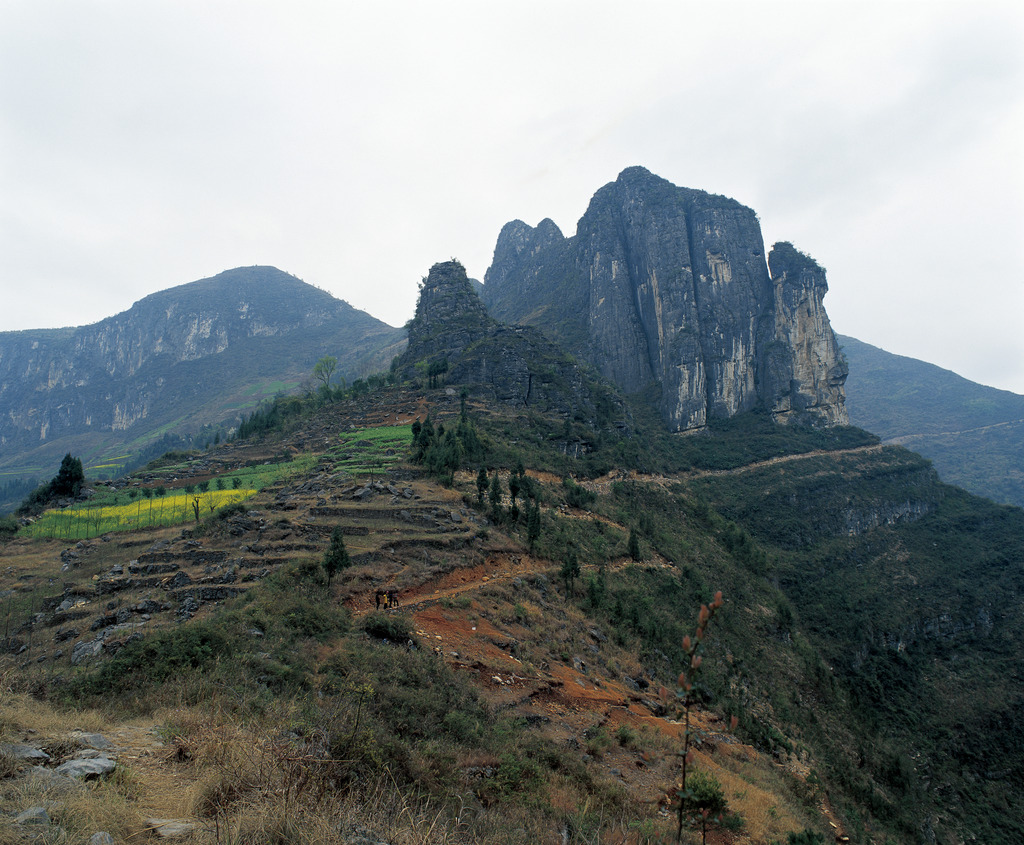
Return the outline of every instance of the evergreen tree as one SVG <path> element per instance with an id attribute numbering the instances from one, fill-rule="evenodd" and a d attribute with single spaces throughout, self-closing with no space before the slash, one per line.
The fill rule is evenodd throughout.
<path id="1" fill-rule="evenodd" d="M 478 503 L 482 507 L 485 494 L 487 493 L 488 487 L 488 478 L 486 470 L 482 465 L 479 470 L 476 482 Z"/>
<path id="2" fill-rule="evenodd" d="M 85 480 L 83 466 L 81 460 L 68 453 L 63 458 L 57 474 L 50 483 L 50 493 L 54 496 L 77 496 L 80 491 Z"/>
<path id="3" fill-rule="evenodd" d="M 529 551 L 533 553 L 536 542 L 539 538 L 541 529 L 541 522 L 539 504 L 536 499 L 533 499 L 528 507 L 527 520 L 527 539 Z"/>
<path id="4" fill-rule="evenodd" d="M 516 502 L 520 489 L 520 476 L 514 471 L 510 476 L 508 484 L 512 508 L 516 510 Z"/>
<path id="5" fill-rule="evenodd" d="M 503 490 L 497 469 L 492 477 L 488 494 L 494 520 L 498 523 L 501 519 L 501 502 Z"/>
<path id="6" fill-rule="evenodd" d="M 688 780 L 684 802 L 686 806 L 686 813 L 691 820 L 701 825 L 702 845 L 706 845 L 706 834 L 709 823 L 721 823 L 722 814 L 727 810 L 727 801 L 720 782 L 712 774 L 699 770 L 693 772 Z"/>
<path id="7" fill-rule="evenodd" d="M 628 542 L 628 551 L 630 558 L 634 561 L 641 561 L 641 551 L 638 537 L 635 529 L 631 529 L 630 532 Z"/>
<path id="8" fill-rule="evenodd" d="M 581 573 L 581 568 L 574 550 L 570 549 L 567 554 L 560 571 L 560 575 L 563 579 L 566 586 L 567 594 L 571 594 L 575 580 Z"/>
<path id="9" fill-rule="evenodd" d="M 335 574 L 351 566 L 351 561 L 343 540 L 343 535 L 340 526 L 336 526 L 332 533 L 329 548 L 325 553 L 322 563 L 323 568 L 327 576 L 328 581 L 327 585 L 330 590 L 332 580 Z"/>

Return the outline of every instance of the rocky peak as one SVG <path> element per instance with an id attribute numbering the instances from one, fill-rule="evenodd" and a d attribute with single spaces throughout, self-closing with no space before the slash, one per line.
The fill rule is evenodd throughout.
<path id="1" fill-rule="evenodd" d="M 443 356 L 454 357 L 487 334 L 495 322 L 488 314 L 485 306 L 473 287 L 464 267 L 460 262 L 454 260 L 435 264 L 431 267 L 428 276 L 422 280 L 415 316 L 408 326 L 409 344 L 406 357 L 413 360 Z"/>
<path id="2" fill-rule="evenodd" d="M 777 242 L 773 246 L 768 258 L 768 264 L 773 282 L 784 284 L 796 289 L 807 289 L 820 288 L 823 294 L 828 289 L 824 269 L 810 256 L 798 250 L 790 242 Z"/>
<path id="3" fill-rule="evenodd" d="M 573 359 L 535 328 L 503 325 L 489 315 L 460 262 L 452 261 L 433 265 L 421 285 L 416 313 L 408 328 L 408 346 L 395 367 L 405 376 L 434 386 L 458 384 L 478 396 L 507 405 L 529 407 L 598 424 L 598 406 L 618 408 L 621 404 L 607 389 L 594 386 Z M 531 241 L 537 231 L 515 221 L 504 228 L 503 236 L 510 260 L 514 260 L 516 240 Z M 558 232 L 553 223 L 547 229 L 549 244 L 551 231 Z"/>
<path id="4" fill-rule="evenodd" d="M 533 229 L 518 220 L 503 228 L 484 286 L 484 299 L 497 319 L 535 325 L 588 361 L 624 390 L 635 393 L 655 383 L 660 386 L 662 415 L 674 431 L 702 427 L 713 417 L 725 417 L 763 405 L 783 420 L 800 418 L 828 424 L 846 421 L 842 405 L 842 363 L 820 300 L 826 289 L 823 270 L 794 249 L 779 251 L 780 272 L 769 274 L 759 223 L 754 211 L 729 198 L 676 186 L 641 167 L 630 167 L 594 195 L 572 238 L 556 237 L 557 227 L 543 223 Z M 800 319 L 803 329 L 789 330 L 788 319 Z"/>

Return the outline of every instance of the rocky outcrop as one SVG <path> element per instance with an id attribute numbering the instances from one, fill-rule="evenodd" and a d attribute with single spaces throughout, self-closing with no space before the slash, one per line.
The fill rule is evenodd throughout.
<path id="1" fill-rule="evenodd" d="M 594 384 L 575 360 L 534 328 L 503 325 L 490 316 L 459 261 L 436 263 L 422 283 L 416 314 L 409 326 L 408 347 L 395 366 L 402 376 L 431 386 L 462 385 L 479 397 L 515 407 L 527 407 L 581 420 L 598 427 L 601 418 L 618 416 L 614 410 L 622 405 L 610 391 Z"/>
<path id="2" fill-rule="evenodd" d="M 779 418 L 787 419 L 808 414 L 829 425 L 848 424 L 844 392 L 848 369 L 822 303 L 827 287 L 824 269 L 808 256 L 798 251 L 789 243 L 776 243 L 768 257 L 774 296 L 773 321 L 760 361 L 762 394 L 766 403 Z"/>
<path id="3" fill-rule="evenodd" d="M 759 406 L 768 408 L 781 422 L 795 419 L 829 425 L 846 422 L 842 386 L 846 371 L 820 299 L 827 288 L 822 269 L 788 245 L 776 245 L 776 265 L 769 274 L 758 219 L 752 210 L 728 198 L 678 187 L 635 166 L 595 194 L 573 237 L 566 239 L 549 219 L 533 228 L 517 220 L 503 227 L 485 280 L 484 299 L 495 318 L 535 326 L 590 362 L 625 391 L 634 392 L 659 384 L 661 409 L 666 422 L 675 430 L 698 428 L 714 417 L 727 417 Z"/>

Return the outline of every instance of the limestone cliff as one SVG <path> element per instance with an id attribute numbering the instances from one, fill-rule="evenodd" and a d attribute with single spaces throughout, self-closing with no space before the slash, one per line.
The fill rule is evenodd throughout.
<path id="1" fill-rule="evenodd" d="M 813 259 L 799 252 L 790 243 L 776 243 L 768 257 L 774 296 L 773 323 L 762 360 L 762 393 L 766 402 L 779 417 L 786 419 L 810 412 L 827 424 L 848 424 L 844 392 L 848 369 L 824 309 L 823 297 L 827 289 L 824 270 Z"/>
<path id="2" fill-rule="evenodd" d="M 761 406 L 783 421 L 796 419 L 823 424 L 846 423 L 842 386 L 846 371 L 821 302 L 826 288 L 823 271 L 791 247 L 779 249 L 777 267 L 769 274 L 758 219 L 752 210 L 730 199 L 676 186 L 634 166 L 596 193 L 572 238 L 566 238 L 549 219 L 532 228 L 518 220 L 503 227 L 484 286 L 484 301 L 497 319 L 537 326 L 630 393 L 659 383 L 663 416 L 673 430 L 699 428 L 715 417 L 726 417 Z"/>

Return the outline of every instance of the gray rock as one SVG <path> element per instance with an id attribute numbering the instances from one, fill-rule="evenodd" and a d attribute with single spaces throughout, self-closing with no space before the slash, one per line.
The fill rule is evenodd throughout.
<path id="1" fill-rule="evenodd" d="M 653 382 L 661 383 L 661 414 L 672 430 L 701 428 L 712 418 L 729 417 L 762 404 L 781 420 L 802 419 L 830 425 L 847 423 L 843 387 L 847 370 L 821 301 L 827 288 L 823 269 L 788 244 L 776 244 L 766 262 L 762 233 L 754 211 L 729 198 L 673 185 L 640 167 L 629 168 L 595 194 L 573 237 L 566 238 L 550 219 L 533 228 L 518 220 L 502 228 L 482 291 L 491 316 L 510 323 L 531 323 L 588 361 L 626 392 L 634 392 Z M 534 375 L 529 404 L 543 387 Z"/>
<path id="2" fill-rule="evenodd" d="M 187 573 L 179 570 L 169 582 L 166 586 L 170 589 L 177 589 L 191 584 L 194 582 Z"/>
<path id="3" fill-rule="evenodd" d="M 92 835 L 89 841 L 89 845 L 115 845 L 115 840 L 107 831 L 98 831 Z"/>
<path id="4" fill-rule="evenodd" d="M 51 758 L 46 752 L 32 746 L 20 744 L 0 744 L 0 752 L 18 760 L 41 763 L 48 762 Z"/>
<path id="5" fill-rule="evenodd" d="M 55 769 L 58 774 L 78 780 L 88 780 L 98 778 L 113 772 L 116 766 L 114 761 L 106 757 L 97 757 L 90 759 L 71 759 Z"/>
<path id="6" fill-rule="evenodd" d="M 564 352 L 534 327 L 502 325 L 490 316 L 459 261 L 434 264 L 422 287 L 415 317 L 408 327 L 408 348 L 398 359 L 397 370 L 412 379 L 423 378 L 416 365 L 424 359 L 448 362 L 447 381 L 471 386 L 475 395 L 506 405 L 562 414 L 579 414 L 592 424 L 597 418 L 598 397 L 615 405 L 622 403 L 609 394 L 596 392 L 580 365 L 566 358 Z"/>
<path id="7" fill-rule="evenodd" d="M 22 825 L 40 825 L 48 827 L 51 823 L 48 813 L 45 807 L 39 806 L 35 806 L 25 810 L 15 818 L 15 823 Z"/>
<path id="8" fill-rule="evenodd" d="M 101 640 L 77 642 L 72 650 L 71 661 L 72 665 L 78 665 L 83 662 L 99 656 L 103 651 L 104 645 Z"/>
<path id="9" fill-rule="evenodd" d="M 41 766 L 36 766 L 29 771 L 25 778 L 28 784 L 28 789 L 54 797 L 65 796 L 84 788 L 79 781 Z"/>
<path id="10" fill-rule="evenodd" d="M 82 731 L 73 731 L 70 735 L 72 739 L 89 748 L 94 749 L 106 750 L 113 747 L 113 743 L 101 734 Z"/>

